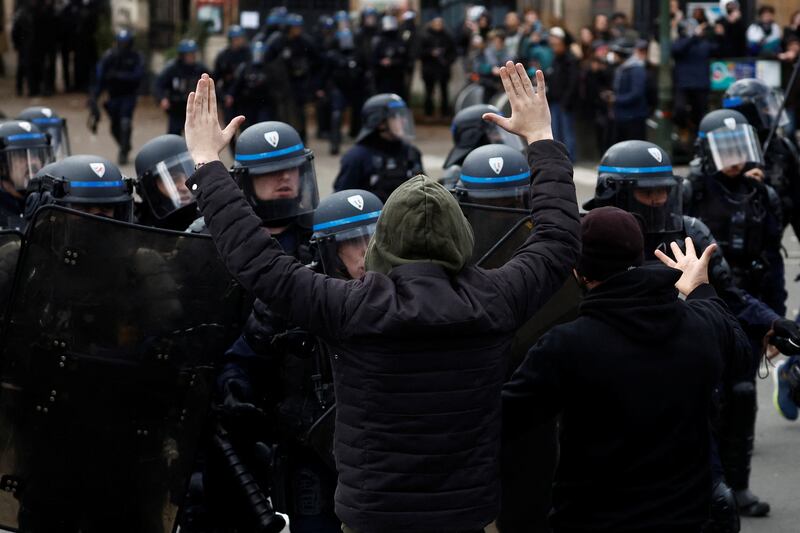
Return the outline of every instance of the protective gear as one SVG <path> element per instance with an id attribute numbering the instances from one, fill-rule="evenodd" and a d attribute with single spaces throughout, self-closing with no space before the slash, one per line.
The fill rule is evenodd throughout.
<path id="1" fill-rule="evenodd" d="M 394 32 L 398 31 L 399 27 L 398 21 L 396 17 L 389 15 L 387 15 L 381 18 L 381 31 L 386 32 Z"/>
<path id="2" fill-rule="evenodd" d="M 668 154 L 655 144 L 637 140 L 619 142 L 610 148 L 604 154 L 599 167 L 595 196 L 583 205 L 584 209 L 590 210 L 596 207 L 611 205 L 638 215 L 643 219 L 645 234 L 680 232 L 683 225 L 681 179 L 674 175 L 672 165 Z"/>
<path id="3" fill-rule="evenodd" d="M 376 222 L 384 205 L 374 194 L 367 191 L 351 189 L 334 193 L 321 201 L 314 214 L 312 242 L 316 244 L 324 272 L 328 275 L 345 279 L 353 278 L 342 259 L 340 253 L 340 248 L 343 243 L 362 245 L 365 252 L 370 239 L 375 231 Z"/>
<path id="4" fill-rule="evenodd" d="M 252 64 L 263 64 L 264 60 L 267 49 L 266 44 L 260 41 L 254 42 L 251 51 L 252 57 Z"/>
<path id="5" fill-rule="evenodd" d="M 239 25 L 231 25 L 228 30 L 227 35 L 229 40 L 236 38 L 242 37 L 246 37 L 246 33 L 244 29 Z"/>
<path id="6" fill-rule="evenodd" d="M 715 483 L 712 493 L 712 498 L 710 516 L 708 521 L 703 528 L 702 533 L 739 533 L 740 529 L 740 522 L 735 497 L 729 486 L 724 481 L 720 480 Z"/>
<path id="7" fill-rule="evenodd" d="M 304 18 L 302 15 L 295 13 L 289 13 L 286 17 L 285 24 L 289 27 L 304 27 Z"/>
<path id="8" fill-rule="evenodd" d="M 305 215 L 310 215 L 318 205 L 318 191 L 313 159 L 313 152 L 305 147 L 297 131 L 286 123 L 271 121 L 256 124 L 246 129 L 239 137 L 236 147 L 235 162 L 232 170 L 237 178 L 246 198 L 263 222 L 275 224 Z M 255 180 L 261 178 L 271 185 L 269 193 L 275 197 L 268 199 L 262 199 L 257 195 Z"/>
<path id="9" fill-rule="evenodd" d="M 17 120 L 32 122 L 43 132 L 50 135 L 50 142 L 53 149 L 55 159 L 58 160 L 71 155 L 69 138 L 66 120 L 58 115 L 52 108 L 36 106 L 24 109 L 18 116 Z"/>
<path id="10" fill-rule="evenodd" d="M 413 115 L 402 98 L 395 94 L 378 94 L 368 99 L 361 110 L 362 122 L 362 128 L 356 140 L 356 144 L 363 141 L 367 136 L 385 131 L 398 140 L 409 142 L 415 137 Z"/>
<path id="11" fill-rule="evenodd" d="M 21 232 L 14 230 L 2 230 L 0 233 L 0 320 L 4 324 L 10 297 L 21 247 L 22 246 L 23 236 Z"/>
<path id="12" fill-rule="evenodd" d="M 526 159 L 520 151 L 503 144 L 489 144 L 473 149 L 464 160 L 461 172 L 460 183 L 456 189 L 456 195 L 462 202 L 483 204 L 527 210 L 529 209 L 531 172 Z"/>
<path id="13" fill-rule="evenodd" d="M 169 106 L 167 110 L 168 120 L 167 133 L 181 134 L 185 123 L 185 114 L 188 95 L 192 91 L 201 75 L 210 71 L 200 62 L 188 62 L 184 60 L 186 55 L 197 51 L 197 44 L 193 41 L 183 40 L 178 48 L 179 56 L 167 63 L 157 79 L 155 85 L 155 95 L 158 101 L 167 100 Z"/>
<path id="14" fill-rule="evenodd" d="M 210 238 L 161 231 L 108 220 L 48 205 L 33 219 L 21 253 L 10 310 L 11 320 L 1 342 L 7 365 L 0 369 L 3 382 L 12 386 L 1 408 L 3 431 L 12 436 L 0 445 L 3 483 L 16 491 L 3 491 L 0 527 L 22 531 L 104 531 L 110 526 L 120 532 L 173 531 L 206 417 L 214 375 L 214 359 L 224 349 L 241 305 L 242 293 L 227 272 Z"/>
<path id="15" fill-rule="evenodd" d="M 169 218 L 176 217 L 179 212 L 186 212 L 188 219 L 181 227 L 169 229 L 185 229 L 198 215 L 195 202 L 184 182 L 194 173 L 194 162 L 189 154 L 185 139 L 179 136 L 167 134 L 155 138 L 145 144 L 136 156 L 135 165 L 137 180 L 137 192 L 143 199 L 157 222 L 164 222 Z"/>
<path id="16" fill-rule="evenodd" d="M 196 53 L 200 50 L 195 40 L 191 39 L 182 39 L 178 44 L 177 49 L 177 53 L 180 54 Z"/>
<path id="17" fill-rule="evenodd" d="M 725 91 L 722 102 L 724 108 L 737 110 L 745 116 L 748 122 L 756 128 L 760 133 L 769 131 L 776 120 L 782 125 L 788 123 L 788 117 L 784 111 L 779 117 L 778 113 L 781 107 L 781 96 L 761 80 L 750 78 L 737 80 Z"/>
<path id="18" fill-rule="evenodd" d="M 770 340 L 770 344 L 774 345 L 782 353 L 789 356 L 796 355 L 800 355 L 800 327 L 793 321 L 783 318 L 774 322 L 772 327 L 773 335 Z"/>
<path id="19" fill-rule="evenodd" d="M 722 109 L 710 112 L 701 120 L 695 149 L 696 155 L 700 158 L 704 173 L 711 174 L 733 166 L 749 163 L 759 165 L 763 163 L 763 159 L 758 134 L 754 127 L 748 123 L 744 115 L 734 110 Z"/>
<path id="20" fill-rule="evenodd" d="M 45 165 L 52 162 L 54 158 L 49 136 L 29 121 L 8 121 L 0 125 L 0 179 L 10 183 L 18 193 L 24 193 L 31 178 Z"/>
<path id="21" fill-rule="evenodd" d="M 98 210 L 106 217 L 105 210 L 111 213 L 108 217 L 131 223 L 133 215 L 132 181 L 122 175 L 118 167 L 108 160 L 97 156 L 87 155 L 75 155 L 64 159 L 47 168 L 47 173 L 40 172 L 28 184 L 25 211 L 25 219 L 32 219 L 39 208 L 43 206 L 53 204 L 88 212 Z"/>
<path id="22" fill-rule="evenodd" d="M 127 44 L 132 43 L 135 37 L 134 32 L 128 29 L 121 29 L 115 33 L 115 40 L 118 45 L 123 45 Z"/>
<path id="23" fill-rule="evenodd" d="M 486 113 L 503 114 L 495 106 L 486 104 L 479 104 L 468 107 L 457 113 L 452 122 L 451 129 L 454 146 L 446 158 L 443 168 L 447 168 L 453 165 L 462 165 L 465 157 L 474 149 L 487 144 L 504 144 L 524 154 L 526 146 L 522 139 L 518 136 L 510 133 L 491 122 L 484 121 L 482 117 Z"/>

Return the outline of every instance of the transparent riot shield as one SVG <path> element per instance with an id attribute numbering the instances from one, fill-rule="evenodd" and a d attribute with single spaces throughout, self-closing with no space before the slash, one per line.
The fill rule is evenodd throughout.
<path id="1" fill-rule="evenodd" d="M 469 203 L 460 203 L 463 212 L 473 229 L 474 240 L 473 261 L 484 268 L 497 268 L 506 262 L 517 248 L 525 241 L 533 226 L 528 211 L 520 209 L 516 209 Z M 497 251 L 487 256 L 496 247 Z M 514 230 L 519 226 L 519 230 Z"/>
<path id="2" fill-rule="evenodd" d="M 20 232 L 13 230 L 2 230 L 0 233 L 0 325 L 5 316 L 10 296 L 23 237 Z"/>
<path id="3" fill-rule="evenodd" d="M 137 226 L 52 206 L 38 210 L 22 248 L 0 351 L 0 526 L 25 531 L 160 533 L 173 531 L 209 405 L 213 381 L 213 358 L 224 352 L 237 332 L 241 292 L 223 265 L 210 238 Z"/>

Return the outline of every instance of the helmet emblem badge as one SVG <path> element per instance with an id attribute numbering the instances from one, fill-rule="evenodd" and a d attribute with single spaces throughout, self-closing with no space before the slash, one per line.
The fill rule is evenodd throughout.
<path id="1" fill-rule="evenodd" d="M 504 159 L 501 157 L 494 157 L 489 159 L 489 164 L 491 168 L 495 173 L 495 174 L 499 175 L 503 168 L 504 164 Z"/>
<path id="2" fill-rule="evenodd" d="M 364 198 L 360 195 L 355 195 L 347 198 L 348 202 L 354 207 L 360 211 L 362 211 L 364 207 Z"/>
<path id="3" fill-rule="evenodd" d="M 271 131 L 264 134 L 265 140 L 274 148 L 278 146 L 279 140 L 279 133 L 276 131 Z"/>
<path id="4" fill-rule="evenodd" d="M 660 149 L 655 147 L 652 147 L 648 149 L 649 154 L 659 163 L 661 163 L 663 159 L 663 157 L 662 153 Z"/>
<path id="5" fill-rule="evenodd" d="M 90 166 L 91 170 L 99 177 L 101 178 L 104 176 L 106 169 L 104 164 L 102 163 L 91 163 Z"/>
<path id="6" fill-rule="evenodd" d="M 19 122 L 19 126 L 25 131 L 27 132 L 31 132 L 31 125 L 29 122 L 23 121 L 21 122 Z"/>
<path id="7" fill-rule="evenodd" d="M 724 123 L 729 129 L 734 130 L 736 127 L 736 121 L 733 117 L 729 117 L 724 119 Z"/>
<path id="8" fill-rule="evenodd" d="M 52 117 L 53 111 L 52 113 L 52 109 L 48 108 L 44 108 L 41 110 L 43 115 L 48 118 Z"/>

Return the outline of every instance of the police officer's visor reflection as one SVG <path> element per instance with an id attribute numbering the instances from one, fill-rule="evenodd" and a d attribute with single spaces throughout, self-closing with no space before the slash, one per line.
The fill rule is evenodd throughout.
<path id="1" fill-rule="evenodd" d="M 96 216 L 100 216 L 112 219 L 115 219 L 115 210 L 113 206 L 103 205 L 75 204 L 70 204 L 68 207 L 72 209 Z"/>
<path id="2" fill-rule="evenodd" d="M 365 256 L 369 241 L 369 237 L 358 237 L 360 238 L 350 239 L 339 243 L 337 252 L 340 260 L 345 267 L 349 276 L 353 279 L 360 279 L 365 273 Z"/>
<path id="3" fill-rule="evenodd" d="M 178 200 L 177 205 L 181 206 L 186 205 L 192 201 L 192 197 L 191 193 L 186 185 L 187 175 L 181 172 L 181 173 L 172 173 L 172 180 L 157 180 L 156 184 L 159 191 L 166 198 Z"/>
<path id="4" fill-rule="evenodd" d="M 297 167 L 256 175 L 252 177 L 253 190 L 257 198 L 261 200 L 290 199 L 298 197 L 300 185 L 300 169 Z"/>
<path id="5" fill-rule="evenodd" d="M 669 198 L 669 189 L 666 187 L 656 187 L 654 188 L 638 188 L 634 190 L 634 197 L 638 203 L 651 207 L 661 207 L 665 205 Z"/>
<path id="6" fill-rule="evenodd" d="M 398 114 L 390 116 L 387 120 L 389 131 L 398 139 L 403 139 L 406 133 L 406 128 L 405 117 Z"/>

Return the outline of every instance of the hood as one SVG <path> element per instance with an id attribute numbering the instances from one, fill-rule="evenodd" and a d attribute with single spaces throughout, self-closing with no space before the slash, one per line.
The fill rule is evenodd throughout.
<path id="1" fill-rule="evenodd" d="M 402 184 L 389 197 L 377 222 L 375 233 L 370 241 L 365 260 L 367 270 L 387 274 L 395 267 L 410 263 L 431 262 L 440 265 L 451 274 L 457 274 L 472 257 L 474 242 L 472 230 L 454 197 L 439 183 L 425 175 L 419 175 Z"/>
<path id="2" fill-rule="evenodd" d="M 681 272 L 661 265 L 645 265 L 613 276 L 597 287 L 588 291 L 580 307 L 580 315 L 590 316 L 611 326 L 638 342 L 655 342 L 662 341 L 674 334 L 681 322 L 684 310 L 674 285 L 680 277 Z"/>

